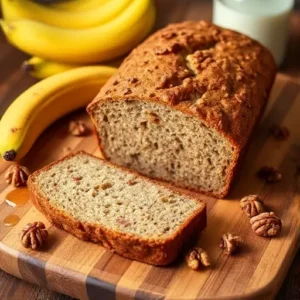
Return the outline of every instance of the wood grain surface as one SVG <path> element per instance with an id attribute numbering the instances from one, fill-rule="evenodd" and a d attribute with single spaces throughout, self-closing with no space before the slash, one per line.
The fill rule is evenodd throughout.
<path id="1" fill-rule="evenodd" d="M 0 115 L 14 98 L 21 92 L 31 85 L 35 80 L 24 74 L 19 71 L 19 65 L 27 56 L 7 45 L 2 35 L 0 41 Z M 186 19 L 205 19 L 209 20 L 211 16 L 211 1 L 191 0 L 187 1 L 183 0 L 162 0 L 157 2 L 159 14 L 157 28 L 165 25 L 170 22 L 180 21 Z M 0 272 L 0 299 L 68 299 L 69 297 L 48 291 L 10 276 L 3 272 Z M 300 22 L 299 11 L 296 10 L 292 16 L 291 21 L 291 37 L 288 51 L 288 55 L 284 65 L 281 70 L 289 75 L 300 76 L 300 61 L 298 58 L 297 49 L 299 49 L 299 30 Z M 289 275 L 277 297 L 279 299 L 300 299 L 300 257 L 297 255 L 289 272 Z M 106 275 L 109 271 L 113 279 L 120 262 L 119 259 L 114 259 L 107 253 L 102 262 L 96 269 L 102 271 L 99 273 Z M 16 270 L 21 266 L 26 275 L 33 277 L 36 274 L 40 275 L 39 282 L 44 283 L 45 278 L 39 272 L 42 268 L 38 263 L 33 270 L 31 264 L 28 265 L 27 257 L 21 256 L 21 265 L 15 266 Z M 38 142 L 33 151 L 37 151 L 43 157 L 47 157 L 47 152 L 44 146 L 45 139 L 51 130 L 56 130 L 62 127 L 68 121 L 65 119 L 52 127 Z M 155 274 L 151 273 L 146 276 L 147 279 L 141 288 L 151 289 L 152 285 L 148 283 L 163 281 L 163 285 L 170 285 L 171 275 L 165 276 L 161 274 L 154 279 L 153 278 Z M 138 278 L 131 287 L 139 286 L 140 282 L 138 279 L 145 273 L 142 267 L 136 275 L 133 271 L 131 266 L 122 271 L 130 274 L 134 278 Z M 224 271 L 209 280 L 219 282 L 227 276 Z M 290 88 L 284 90 L 284 95 L 281 99 L 288 99 Z M 55 156 L 62 150 L 58 147 L 53 156 L 48 157 L 49 161 L 55 158 Z M 268 262 L 261 267 L 268 269 L 272 267 Z M 6 185 L 2 181 L 0 184 L 0 189 L 6 189 Z M 236 277 L 237 285 L 241 284 L 237 273 L 234 273 Z M 54 147 L 59 145 L 59 138 L 55 138 Z M 39 163 L 30 163 L 32 168 L 37 168 Z M 98 299 L 106 299 L 104 294 L 98 294 Z M 47 278 L 51 278 L 54 270 L 50 270 Z M 93 271 L 96 273 L 91 272 L 92 276 L 97 276 L 100 271 Z M 252 284 L 262 279 L 258 276 Z M 3 174 L 5 167 L 0 167 L 1 174 Z M 108 267 L 109 261 L 113 261 L 113 266 Z M 93 287 L 93 280 L 90 280 L 89 285 Z M 289 169 L 284 161 L 282 165 L 287 167 L 287 173 Z M 277 287 L 274 292 L 278 291 L 279 283 L 277 283 Z M 140 292 L 138 295 L 141 298 L 144 294 Z M 239 263 L 235 270 L 241 267 Z M 290 154 L 295 152 L 292 149 Z M 249 256 L 253 259 L 258 259 L 254 257 Z M 8 264 L 13 263 L 8 260 Z M 283 83 L 286 80 L 282 78 Z M 63 285 L 60 281 L 58 284 Z M 195 284 L 193 280 L 191 284 Z"/>

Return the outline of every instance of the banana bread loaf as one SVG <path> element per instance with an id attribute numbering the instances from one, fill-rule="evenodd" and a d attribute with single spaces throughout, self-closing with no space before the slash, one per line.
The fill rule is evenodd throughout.
<path id="1" fill-rule="evenodd" d="M 87 109 L 95 125 L 101 150 L 105 158 L 116 164 L 127 167 L 150 177 L 170 182 L 182 187 L 198 191 L 218 197 L 224 197 L 228 191 L 239 160 L 247 142 L 263 110 L 276 73 L 276 65 L 270 52 L 257 42 L 242 34 L 213 25 L 203 21 L 191 22 L 172 24 L 155 33 L 139 46 L 126 58 L 116 74 L 110 79 Z"/>
<path id="2" fill-rule="evenodd" d="M 71 233 L 80 239 L 93 241 L 113 250 L 126 257 L 155 265 L 164 265 L 173 261 L 190 238 L 201 231 L 206 226 L 206 208 L 204 203 L 186 195 L 180 194 L 141 176 L 114 166 L 100 159 L 82 152 L 70 155 L 40 170 L 31 175 L 28 182 L 29 189 L 32 194 L 32 200 L 36 207 L 55 225 Z"/>

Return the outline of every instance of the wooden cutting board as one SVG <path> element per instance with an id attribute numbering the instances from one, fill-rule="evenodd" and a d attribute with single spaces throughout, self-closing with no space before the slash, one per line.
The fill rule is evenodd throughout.
<path id="1" fill-rule="evenodd" d="M 5 201 L 7 193 L 14 189 L 5 183 L 4 176 L 9 163 L 0 162 L 0 268 L 20 278 L 80 299 L 259 299 L 270 299 L 276 294 L 299 246 L 300 227 L 300 85 L 279 74 L 273 89 L 270 101 L 263 118 L 256 131 L 249 150 L 230 195 L 225 200 L 219 200 L 193 193 L 198 198 L 208 202 L 208 225 L 202 234 L 197 244 L 208 252 L 213 267 L 197 272 L 188 269 L 182 259 L 168 267 L 156 267 L 129 260 L 107 251 L 99 245 L 80 241 L 63 231 L 55 228 L 32 205 L 30 201 L 19 207 L 11 207 Z M 87 115 L 82 111 L 67 117 L 54 124 L 41 136 L 23 162 L 32 171 L 37 169 L 64 155 L 65 148 L 69 147 L 73 150 L 83 150 L 98 155 L 96 140 L 92 135 L 82 138 L 78 138 L 68 135 L 67 128 L 70 119 L 82 119 L 89 123 Z M 281 235 L 273 239 L 258 237 L 252 231 L 248 219 L 239 209 L 239 198 L 249 194 L 259 194 L 264 198 L 267 209 L 276 213 L 284 221 Z M 46 248 L 39 252 L 28 250 L 22 247 L 17 236 L 26 224 L 34 221 L 43 221 L 49 229 L 49 238 Z M 243 237 L 244 243 L 240 252 L 233 256 L 227 257 L 218 246 L 221 234 L 231 232 Z M 275 184 L 266 184 L 255 177 L 255 173 L 262 165 L 269 165 L 277 168 L 283 173 L 283 180 Z M 269 136 L 269 128 L 274 124 L 288 126 L 291 134 L 287 141 L 277 141 Z M 19 223 L 12 227 L 4 226 L 3 219 L 12 214 L 20 217 Z"/>

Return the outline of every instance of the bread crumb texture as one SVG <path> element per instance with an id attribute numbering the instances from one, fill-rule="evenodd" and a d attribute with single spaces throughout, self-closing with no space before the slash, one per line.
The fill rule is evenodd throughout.
<path id="1" fill-rule="evenodd" d="M 35 179 L 35 185 L 38 189 L 38 193 L 48 200 L 50 205 L 66 212 L 79 221 L 94 224 L 99 224 L 107 228 L 120 232 L 133 234 L 145 238 L 163 239 L 175 233 L 182 224 L 201 207 L 203 207 L 203 203 L 183 195 L 174 192 L 162 186 L 154 184 L 150 181 L 142 179 L 131 173 L 114 168 L 98 159 L 87 155 L 77 155 L 68 158 L 52 166 L 47 170 L 38 174 Z M 129 184 L 134 179 L 135 185 Z"/>

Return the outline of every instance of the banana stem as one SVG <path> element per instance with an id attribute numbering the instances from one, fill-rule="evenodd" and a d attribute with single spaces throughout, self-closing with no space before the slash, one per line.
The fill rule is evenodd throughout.
<path id="1" fill-rule="evenodd" d="M 21 70 L 25 72 L 38 79 L 43 79 L 59 73 L 60 73 L 76 68 L 80 67 L 83 65 L 73 64 L 61 63 L 49 61 L 39 57 L 33 57 L 28 60 L 24 61 L 22 65 L 21 66 Z"/>

